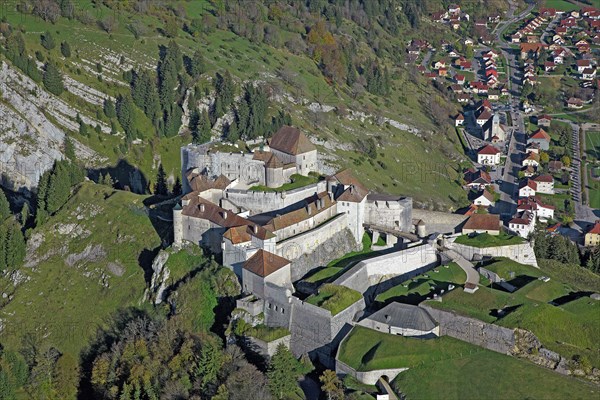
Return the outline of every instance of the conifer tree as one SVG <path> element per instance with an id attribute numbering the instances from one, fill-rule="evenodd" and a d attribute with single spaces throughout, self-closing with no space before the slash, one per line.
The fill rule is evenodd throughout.
<path id="1" fill-rule="evenodd" d="M 12 221 L 8 226 L 5 242 L 6 244 L 5 250 L 7 267 L 16 269 L 22 265 L 25 256 L 26 248 L 25 240 L 22 233 L 20 225 L 16 221 Z"/>
<path id="2" fill-rule="evenodd" d="M 163 167 L 161 163 L 158 169 L 154 193 L 158 195 L 163 195 L 163 196 L 168 194 L 168 191 L 166 179 L 166 175 Z"/>
<path id="3" fill-rule="evenodd" d="M 41 36 L 41 42 L 42 46 L 48 50 L 51 50 L 55 48 L 56 44 L 52 35 L 50 31 L 45 31 Z"/>
<path id="4" fill-rule="evenodd" d="M 55 64 L 51 62 L 47 62 L 45 66 L 45 70 L 43 80 L 44 85 L 49 92 L 55 95 L 59 96 L 64 90 L 64 88 L 61 74 Z"/>
<path id="5" fill-rule="evenodd" d="M 128 136 L 133 136 L 133 133 L 135 121 L 135 114 L 134 105 L 132 100 L 130 96 L 126 95 L 127 96 L 120 96 L 117 101 L 116 110 L 117 118 L 119 122 Z"/>
<path id="6" fill-rule="evenodd" d="M 6 254 L 7 232 L 7 228 L 8 224 L 4 223 L 1 223 L 0 226 L 0 272 L 4 272 L 7 268 L 8 266 L 6 262 Z"/>
<path id="7" fill-rule="evenodd" d="M 271 392 L 277 399 L 282 399 L 292 395 L 296 392 L 297 384 L 299 363 L 282 342 L 277 348 L 275 355 L 271 359 L 268 369 L 267 374 L 269 381 L 268 385 Z"/>
<path id="8" fill-rule="evenodd" d="M 202 54 L 199 50 L 196 50 L 193 55 L 191 60 L 191 64 L 189 70 L 189 74 L 194 78 L 199 78 L 202 74 L 206 72 L 206 64 L 204 58 Z"/>
<path id="9" fill-rule="evenodd" d="M 178 196 L 182 194 L 182 186 L 181 181 L 179 177 L 177 177 L 172 191 L 173 193 L 173 195 Z"/>
<path id="10" fill-rule="evenodd" d="M 0 223 L 10 216 L 11 212 L 10 211 L 10 206 L 5 194 L 3 190 L 0 187 Z"/>
<path id="11" fill-rule="evenodd" d="M 210 141 L 211 137 L 211 128 L 210 119 L 206 109 L 199 114 L 196 124 L 192 129 L 193 137 L 193 143 L 198 144 L 202 144 Z"/>
<path id="12" fill-rule="evenodd" d="M 61 44 L 61 54 L 66 58 L 72 57 L 71 56 L 71 51 L 69 43 L 65 41 L 64 40 Z"/>
<path id="13" fill-rule="evenodd" d="M 116 117 L 116 110 L 114 102 L 109 98 L 108 98 L 104 100 L 103 105 L 103 109 L 104 113 L 107 117 L 111 119 Z"/>

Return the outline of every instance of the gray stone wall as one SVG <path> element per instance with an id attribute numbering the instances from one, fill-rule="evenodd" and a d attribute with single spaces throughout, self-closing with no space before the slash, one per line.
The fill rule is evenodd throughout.
<path id="1" fill-rule="evenodd" d="M 468 260 L 472 260 L 474 255 L 497 257 L 505 257 L 520 263 L 537 267 L 537 260 L 531 243 L 527 242 L 522 244 L 514 245 L 480 248 L 455 243 L 453 242 L 449 244 L 447 240 L 447 245 L 449 248 L 454 250 Z"/>
<path id="2" fill-rule="evenodd" d="M 429 312 L 432 317 L 439 323 L 440 331 L 440 336 L 447 335 L 466 342 L 500 353 L 511 355 L 515 346 L 515 334 L 514 330 L 484 322 L 479 320 L 458 315 L 454 313 L 433 308 L 424 304 L 419 305 Z"/>
<path id="3" fill-rule="evenodd" d="M 291 335 L 287 335 L 279 339 L 274 340 L 270 342 L 266 342 L 262 340 L 252 337 L 248 337 L 248 340 L 252 349 L 263 356 L 268 359 L 273 356 L 276 352 L 278 346 L 282 343 L 289 349 L 290 345 Z"/>
<path id="4" fill-rule="evenodd" d="M 277 210 L 281 210 L 282 214 L 286 212 L 289 207 L 315 194 L 326 190 L 326 182 L 322 181 L 317 183 L 289 191 L 279 193 L 271 192 L 260 192 L 235 189 L 229 189 L 225 191 L 225 198 L 238 206 L 251 211 L 252 215 Z"/>
<path id="5" fill-rule="evenodd" d="M 364 309 L 365 305 L 364 300 L 360 300 L 334 316 L 327 310 L 305 302 L 295 297 L 291 297 L 292 315 L 290 329 L 292 335 L 291 350 L 297 356 L 308 353 L 313 359 L 317 358 L 327 367 L 333 369 L 335 365 L 335 353 L 339 344 L 351 329 L 355 315 Z"/>
<path id="6" fill-rule="evenodd" d="M 376 200 L 378 201 L 367 200 L 365 214 L 365 223 L 383 226 L 392 229 L 398 229 L 405 232 L 410 232 L 412 228 L 412 198 L 406 198 L 396 201 L 388 201 Z"/>
<path id="7" fill-rule="evenodd" d="M 460 229 L 468 217 L 468 216 L 457 214 L 419 209 L 413 208 L 412 213 L 412 219 L 420 219 L 424 221 L 426 225 L 427 232 L 432 233 L 438 232 L 439 233 L 454 233 L 460 230 Z"/>

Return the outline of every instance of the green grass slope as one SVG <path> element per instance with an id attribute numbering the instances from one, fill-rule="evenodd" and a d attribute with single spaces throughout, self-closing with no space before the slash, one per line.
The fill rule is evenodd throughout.
<path id="1" fill-rule="evenodd" d="M 6 327 L 0 336 L 0 341 L 6 346 L 19 348 L 24 337 L 31 336 L 41 343 L 47 342 L 77 358 L 80 351 L 108 317 L 119 309 L 140 304 L 146 287 L 144 272 L 138 263 L 160 245 L 160 238 L 144 209 L 143 201 L 145 197 L 126 192 L 114 191 L 104 186 L 84 182 L 64 207 L 43 226 L 34 230 L 30 240 L 27 261 L 36 265 L 22 268 L 23 282 L 17 287 L 12 300 L 2 308 L 0 314 Z"/>

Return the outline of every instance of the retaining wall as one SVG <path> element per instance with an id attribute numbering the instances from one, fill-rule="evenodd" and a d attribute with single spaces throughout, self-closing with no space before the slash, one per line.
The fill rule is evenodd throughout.
<path id="1" fill-rule="evenodd" d="M 370 385 L 375 385 L 381 376 L 386 376 L 391 383 L 396 377 L 400 373 L 404 371 L 408 370 L 408 368 L 402 368 L 386 369 L 367 371 L 356 371 L 355 369 L 340 361 L 336 357 L 336 366 L 335 368 L 336 374 L 343 376 L 349 375 L 355 378 L 360 382 Z"/>
<path id="2" fill-rule="evenodd" d="M 499 246 L 493 247 L 481 248 L 459 244 L 454 242 L 446 244 L 449 248 L 454 250 L 468 260 L 473 260 L 474 255 L 497 257 L 505 257 L 520 263 L 537 267 L 537 260 L 532 246 L 529 242 L 516 245 Z"/>
<path id="3" fill-rule="evenodd" d="M 267 342 L 257 338 L 252 337 L 248 337 L 248 341 L 249 341 L 254 351 L 255 351 L 262 355 L 267 359 L 273 356 L 276 352 L 278 346 L 282 343 L 288 348 L 290 347 L 291 334 L 269 342 Z"/>
<path id="4" fill-rule="evenodd" d="M 447 335 L 466 342 L 500 353 L 508 355 L 512 354 L 515 344 L 515 334 L 514 330 L 491 324 L 475 319 L 458 315 L 454 313 L 430 307 L 424 304 L 418 305 L 427 310 L 430 314 L 439 324 L 440 332 L 440 336 Z"/>

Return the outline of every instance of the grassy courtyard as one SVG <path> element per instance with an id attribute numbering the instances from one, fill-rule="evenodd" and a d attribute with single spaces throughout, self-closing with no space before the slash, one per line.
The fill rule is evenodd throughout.
<path id="1" fill-rule="evenodd" d="M 586 399 L 597 394 L 597 388 L 592 385 L 570 378 L 562 376 L 528 362 L 483 349 L 447 336 L 429 340 L 417 339 L 391 335 L 362 327 L 356 326 L 340 346 L 339 360 L 361 371 L 379 369 L 409 367 L 407 371 L 400 373 L 393 382 L 394 386 L 410 399 L 428 399 L 439 398 L 441 392 L 445 399 L 472 399 L 496 397 L 506 399 L 521 399 L 525 398 L 546 399 Z"/>
<path id="2" fill-rule="evenodd" d="M 473 236 L 467 235 L 463 235 L 456 238 L 455 243 L 460 244 L 481 248 L 497 246 L 502 246 L 520 244 L 524 243 L 526 241 L 524 239 L 518 236 L 513 236 L 502 232 L 496 236 L 485 233 L 477 234 Z"/>
<path id="3" fill-rule="evenodd" d="M 347 308 L 362 298 L 362 294 L 352 289 L 342 286 L 330 284 L 325 284 L 320 287 L 318 293 L 310 296 L 305 300 L 309 303 L 320 307 L 330 311 L 332 315 L 335 315 Z"/>
<path id="4" fill-rule="evenodd" d="M 455 290 L 444 295 L 442 302 L 427 302 L 430 306 L 451 311 L 510 328 L 523 328 L 531 331 L 540 339 L 544 346 L 568 358 L 577 355 L 585 357 L 595 366 L 600 366 L 600 348 L 597 341 L 598 327 L 600 327 L 600 303 L 589 298 L 589 292 L 600 290 L 600 277 L 593 274 L 571 279 L 568 271 L 561 271 L 559 267 L 537 269 L 505 259 L 500 259 L 485 267 L 496 273 L 517 288 L 516 292 L 510 293 L 495 286 L 493 288 L 481 286 L 477 292 L 470 294 Z M 537 279 L 542 275 L 552 278 L 548 283 Z M 580 275 L 576 266 L 572 266 L 574 276 Z M 498 310 L 503 310 L 503 314 L 499 315 Z M 550 302 L 558 304 L 553 306 Z"/>
<path id="5" fill-rule="evenodd" d="M 315 173 L 310 172 L 308 176 L 297 174 L 293 174 L 290 178 L 291 182 L 283 184 L 282 186 L 275 188 L 271 188 L 264 185 L 259 185 L 253 186 L 248 189 L 253 191 L 268 192 L 278 192 L 289 191 L 307 186 L 316 183 L 322 179 L 320 175 Z"/>
<path id="6" fill-rule="evenodd" d="M 427 273 L 418 276 L 392 288 L 378 295 L 376 301 L 387 303 L 394 301 L 413 304 L 418 304 L 427 297 L 432 290 L 431 287 L 448 289 L 449 284 L 459 285 L 464 283 L 466 278 L 466 274 L 456 263 L 452 262 L 447 266 L 440 266 Z"/>

